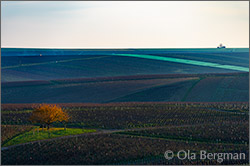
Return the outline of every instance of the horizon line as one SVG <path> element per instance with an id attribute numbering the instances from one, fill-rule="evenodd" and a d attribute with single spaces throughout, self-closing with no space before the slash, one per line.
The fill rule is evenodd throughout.
<path id="1" fill-rule="evenodd" d="M 131 47 L 132 48 L 126 47 L 122 48 L 122 47 L 93 47 L 94 48 L 88 47 L 80 47 L 82 48 L 78 47 L 1 47 L 1 49 L 4 48 L 22 49 L 211 49 L 215 48 L 213 49 L 219 49 L 216 47 L 133 47 L 135 48 Z M 250 47 L 227 47 L 222 49 L 229 49 L 244 48 L 246 49 Z"/>

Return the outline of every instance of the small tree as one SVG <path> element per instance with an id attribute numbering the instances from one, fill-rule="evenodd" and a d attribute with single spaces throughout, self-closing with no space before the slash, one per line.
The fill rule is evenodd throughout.
<path id="1" fill-rule="evenodd" d="M 33 123 L 39 123 L 43 125 L 45 124 L 47 126 L 47 130 L 51 129 L 50 128 L 50 125 L 54 122 L 67 122 L 69 118 L 68 114 L 62 110 L 62 108 L 58 106 L 54 105 L 45 104 L 41 104 L 40 106 L 33 111 L 31 116 L 30 119 L 32 122 Z M 65 127 L 66 129 L 66 124 Z"/>

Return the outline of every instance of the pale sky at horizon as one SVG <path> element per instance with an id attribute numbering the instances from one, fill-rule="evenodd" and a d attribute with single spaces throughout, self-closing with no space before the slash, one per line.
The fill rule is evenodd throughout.
<path id="1" fill-rule="evenodd" d="M 100 1 L 91 2 L 89 1 L 53 1 L 1 1 L 1 39 L 2 47 L 45 48 L 214 48 L 221 43 L 231 48 L 244 47 L 249 47 L 249 1 L 162 1 Z"/>

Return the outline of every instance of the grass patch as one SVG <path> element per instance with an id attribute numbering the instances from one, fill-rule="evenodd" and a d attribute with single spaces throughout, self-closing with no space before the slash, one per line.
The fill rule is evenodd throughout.
<path id="1" fill-rule="evenodd" d="M 75 135 L 85 133 L 95 132 L 97 130 L 93 129 L 87 129 L 71 128 L 67 128 L 65 131 L 64 128 L 51 128 L 49 132 L 48 133 L 47 129 L 42 130 L 41 128 L 36 128 L 32 130 L 24 133 L 15 137 L 4 144 L 3 147 L 19 144 L 25 143 L 33 141 L 48 139 L 65 136 L 70 135 Z"/>
<path id="2" fill-rule="evenodd" d="M 35 127 L 31 125 L 1 125 L 1 145 L 5 144 L 7 142 L 13 138 L 18 136 L 19 135 L 20 135 L 33 129 Z"/>

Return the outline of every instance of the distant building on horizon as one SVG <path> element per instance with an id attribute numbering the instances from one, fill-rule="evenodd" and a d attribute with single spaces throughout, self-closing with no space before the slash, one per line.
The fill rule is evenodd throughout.
<path id="1" fill-rule="evenodd" d="M 217 45 L 217 48 L 226 48 L 226 46 L 223 46 L 221 43 L 218 47 Z"/>

